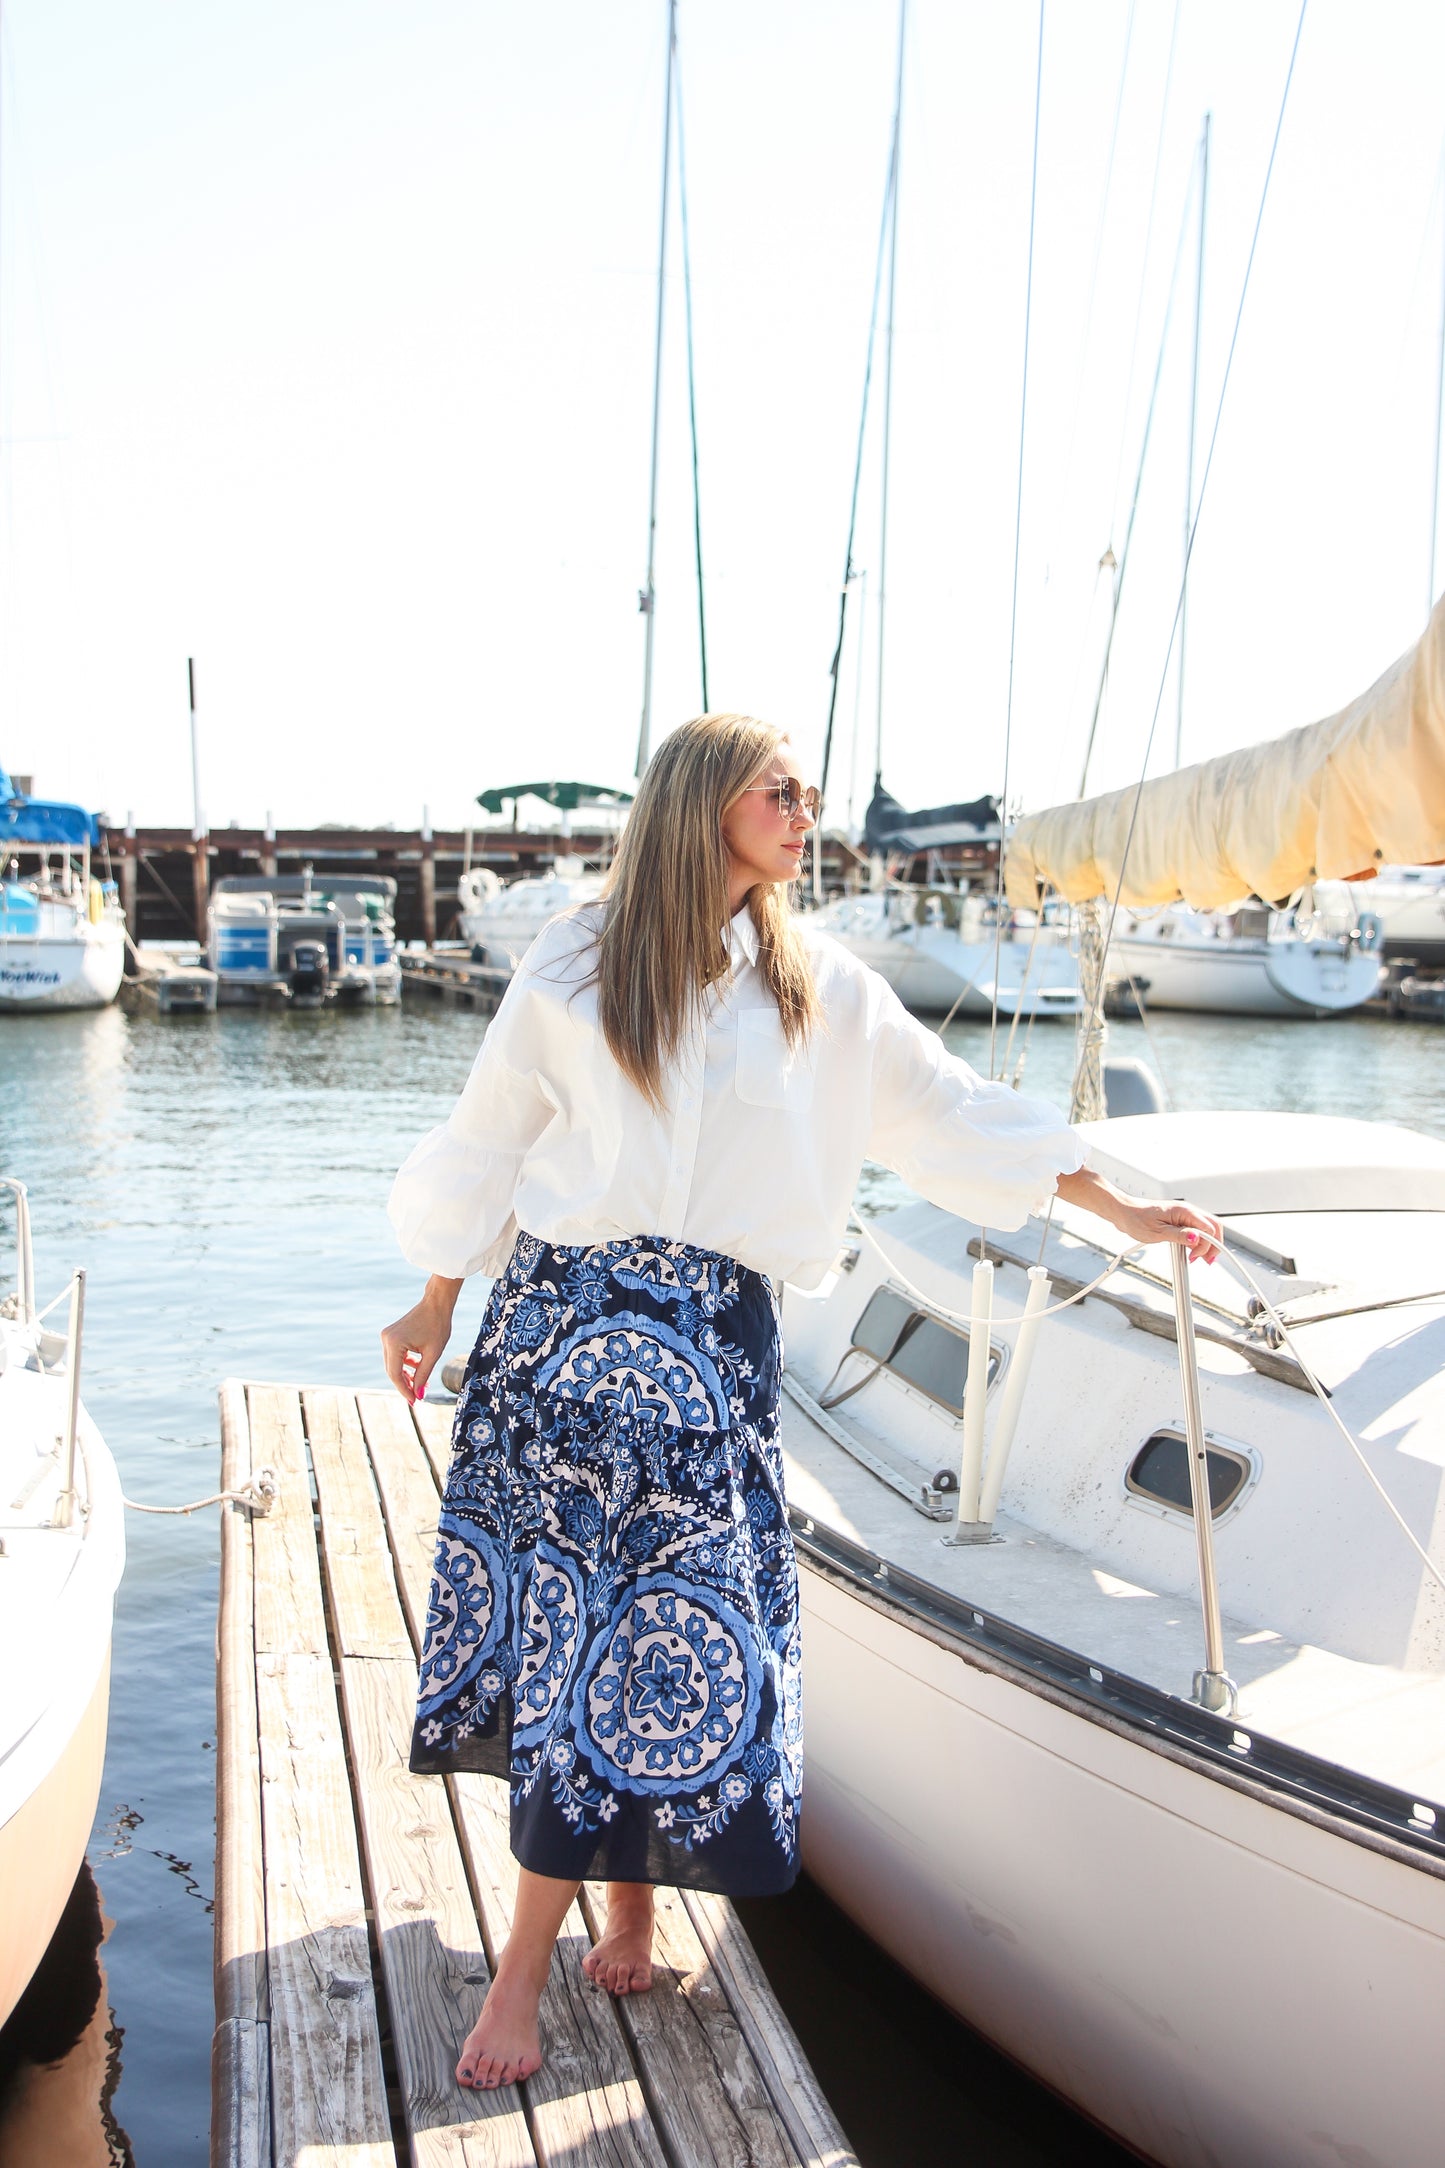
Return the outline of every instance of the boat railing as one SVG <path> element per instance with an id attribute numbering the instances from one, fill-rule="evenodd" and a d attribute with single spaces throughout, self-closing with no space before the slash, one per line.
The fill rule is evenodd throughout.
<path id="1" fill-rule="evenodd" d="M 70 1297 L 66 1353 L 67 1410 L 63 1454 L 63 1480 L 56 1503 L 53 1525 L 64 1528 L 73 1525 L 78 1500 L 75 1481 L 80 1398 L 80 1379 L 86 1276 L 84 1268 L 76 1268 L 68 1289 Z"/>
<path id="2" fill-rule="evenodd" d="M 16 1298 L 19 1322 L 28 1325 L 36 1324 L 35 1287 L 33 1249 L 27 1191 L 24 1184 L 16 1178 L 0 1177 L 0 1189 L 9 1191 L 14 1199 L 16 1224 L 17 1289 Z"/>
<path id="3" fill-rule="evenodd" d="M 1186 1440 L 1192 1509 L 1197 1549 L 1199 1587 L 1205 1646 L 1205 1665 L 1193 1675 L 1193 1699 L 1206 1709 L 1231 1716 L 1237 1712 L 1238 1689 L 1225 1668 L 1223 1634 L 1213 1543 L 1213 1513 L 1209 1482 L 1208 1457 L 1200 1390 L 1188 1253 L 1183 1243 L 1170 1244 L 1170 1250 L 1180 1375 L 1184 1403 Z"/>

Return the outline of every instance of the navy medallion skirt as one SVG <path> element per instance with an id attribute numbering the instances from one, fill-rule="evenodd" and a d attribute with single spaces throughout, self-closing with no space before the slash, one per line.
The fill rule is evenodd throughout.
<path id="1" fill-rule="evenodd" d="M 458 1404 L 422 1661 L 410 1767 L 421 1773 L 481 1771 L 510 1778 L 512 1850 L 522 1865 L 542 1875 L 675 1884 L 746 1896 L 781 1892 L 795 1880 L 802 1749 L 797 1573 L 782 1484 L 778 1407 L 780 1359 L 775 1298 L 766 1278 L 717 1253 L 654 1237 L 562 1248 L 522 1233 L 505 1274 L 494 1285 Z"/>

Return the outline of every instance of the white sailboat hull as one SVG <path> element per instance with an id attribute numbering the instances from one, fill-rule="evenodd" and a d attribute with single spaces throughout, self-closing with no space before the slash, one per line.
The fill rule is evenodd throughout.
<path id="1" fill-rule="evenodd" d="M 0 934 L 0 1014 L 37 1010 L 69 1010 L 102 1007 L 114 1001 L 120 987 L 124 958 L 124 928 L 113 920 L 91 925 L 83 921 L 62 935 Z"/>
<path id="2" fill-rule="evenodd" d="M 1280 1017 L 1336 1013 L 1357 1007 L 1372 997 L 1379 980 L 1379 953 L 1358 946 L 1298 939 L 1218 940 L 1163 939 L 1116 933 L 1108 951 L 1110 975 L 1132 977 L 1148 1008 Z"/>
<path id="3" fill-rule="evenodd" d="M 997 942 L 988 926 L 900 923 L 884 895 L 842 899 L 818 912 L 812 921 L 867 966 L 879 973 L 908 1008 L 920 1013 L 989 1016 L 996 1007 L 1001 1016 L 1077 1016 L 1082 1006 L 1076 962 L 1056 928 L 1045 928 L 1034 934 L 1007 933 Z"/>
<path id="4" fill-rule="evenodd" d="M 1264 1801 L 995 1670 L 980 1667 L 807 1562 L 802 1560 L 808 1763 L 802 1846 L 807 1869 L 861 1927 L 956 2012 L 1100 2124 L 1166 2168 L 1336 2168 L 1343 2161 L 1435 2168 L 1445 2104 L 1437 2015 L 1445 1989 L 1445 1881 Z"/>
<path id="5" fill-rule="evenodd" d="M 0 1912 L 6 1927 L 0 1942 L 0 2025 L 5 2021 L 45 1953 L 84 1859 L 99 1797 L 106 1746 L 110 1675 L 110 1651 L 107 1639 L 101 1669 L 83 1711 L 36 1788 L 0 1828 Z"/>

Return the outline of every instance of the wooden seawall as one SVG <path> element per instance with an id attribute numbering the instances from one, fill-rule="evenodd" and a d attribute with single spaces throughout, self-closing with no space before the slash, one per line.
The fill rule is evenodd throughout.
<path id="1" fill-rule="evenodd" d="M 508 1848 L 506 1786 L 488 1777 L 412 1777 L 406 1763 L 439 1497 L 449 1450 L 449 1410 L 425 1405 L 411 1414 L 394 1394 L 229 1383 L 221 1391 L 224 1485 L 236 1489 L 263 1466 L 275 1470 L 280 1494 L 267 1516 L 224 1508 L 218 1655 L 218 1802 L 212 2168 L 591 2168 L 858 2168 L 729 1903 L 715 1896 L 659 1891 L 658 1980 L 651 1994 L 615 2002 L 586 1983 L 580 1962 L 600 1928 L 601 1890 L 588 1888 L 564 1925 L 541 2014 L 545 2067 L 523 2086 L 485 2095 L 458 2088 L 453 2066 L 509 1929 L 515 1870 Z"/>

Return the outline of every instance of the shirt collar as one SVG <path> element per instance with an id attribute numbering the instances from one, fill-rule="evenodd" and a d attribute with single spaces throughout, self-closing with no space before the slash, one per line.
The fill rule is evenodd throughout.
<path id="1" fill-rule="evenodd" d="M 757 930 L 746 902 L 731 919 L 728 931 L 729 960 L 735 970 L 745 963 L 756 965 L 760 951 Z"/>

